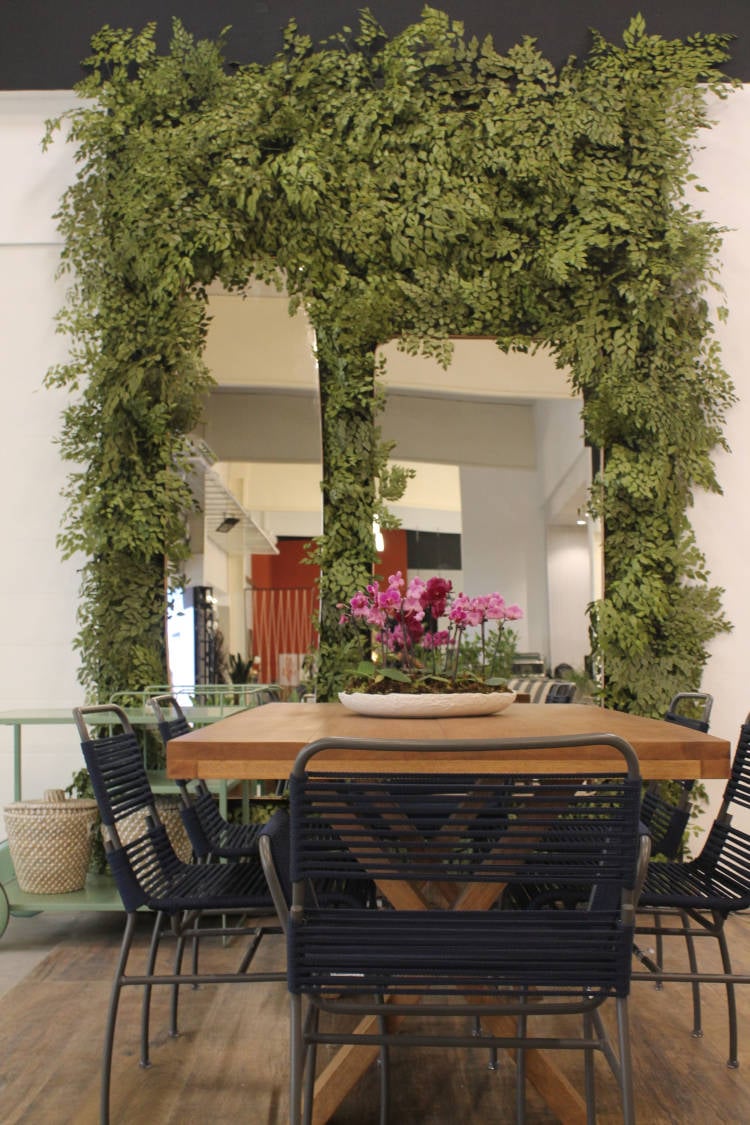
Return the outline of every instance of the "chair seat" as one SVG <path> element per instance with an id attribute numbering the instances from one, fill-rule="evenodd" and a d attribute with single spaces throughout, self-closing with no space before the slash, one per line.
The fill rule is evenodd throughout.
<path id="1" fill-rule="evenodd" d="M 135 898 L 125 902 L 125 892 L 120 890 L 127 909 L 145 903 L 152 909 L 172 915 L 186 910 L 221 911 L 273 909 L 272 899 L 259 862 L 224 864 L 188 864 L 173 861 L 162 868 L 153 868 L 149 874 L 141 874 L 142 886 L 139 893 L 134 889 Z M 130 861 L 116 851 L 109 856 L 110 864 L 119 887 L 124 888 L 130 881 L 128 865 L 138 853 L 133 849 Z"/>
<path id="2" fill-rule="evenodd" d="M 196 845 L 207 835 L 211 854 L 217 857 L 238 859 L 257 854 L 258 840 L 263 825 L 257 823 L 245 824 L 226 821 L 219 814 L 212 795 L 206 793 L 198 796 L 194 804 L 182 807 L 181 814 L 189 838 L 198 855 L 204 853 Z"/>
<path id="3" fill-rule="evenodd" d="M 408 911 L 376 910 L 364 916 L 361 910 L 324 910 L 308 913 L 302 926 L 290 924 L 288 967 L 290 990 L 341 993 L 369 990 L 407 994 L 452 992 L 456 987 L 498 997 L 498 990 L 526 985 L 533 974 L 535 989 L 547 995 L 580 995 L 584 989 L 623 995 L 627 993 L 627 956 L 632 944 L 632 929 L 620 924 L 618 910 L 595 912 L 568 910 L 530 911 Z"/>
<path id="4" fill-rule="evenodd" d="M 712 877 L 703 872 L 693 863 L 670 862 L 666 863 L 651 863 L 639 901 L 639 908 L 664 907 L 703 909 L 729 912 L 750 908 L 750 896 L 745 885 L 718 876 Z"/>

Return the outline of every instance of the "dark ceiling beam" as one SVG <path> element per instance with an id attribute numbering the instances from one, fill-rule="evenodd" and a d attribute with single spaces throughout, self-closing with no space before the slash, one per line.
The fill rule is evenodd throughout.
<path id="1" fill-rule="evenodd" d="M 159 46 L 166 50 L 173 16 L 178 16 L 195 37 L 214 39 L 228 25 L 227 58 L 231 63 L 268 62 L 281 49 L 283 29 L 292 17 L 316 43 L 356 22 L 364 0 L 213 0 L 209 5 L 203 0 L 71 0 L 36 0 L 32 3 L 6 0 L 0 4 L 0 89 L 69 89 L 82 77 L 81 62 L 88 54 L 91 36 L 105 24 L 136 29 L 156 20 Z M 497 49 L 503 52 L 526 36 L 536 37 L 540 50 L 558 67 L 572 54 L 582 59 L 589 51 L 591 27 L 613 41 L 619 41 L 625 26 L 638 10 L 644 15 L 649 32 L 669 38 L 684 38 L 699 31 L 733 35 L 732 59 L 725 69 L 731 75 L 750 82 L 750 2 L 742 0 L 616 0 L 486 0 L 433 0 L 433 5 L 464 21 L 467 35 L 492 35 Z M 391 36 L 419 18 L 424 0 L 373 0 L 369 8 Z"/>

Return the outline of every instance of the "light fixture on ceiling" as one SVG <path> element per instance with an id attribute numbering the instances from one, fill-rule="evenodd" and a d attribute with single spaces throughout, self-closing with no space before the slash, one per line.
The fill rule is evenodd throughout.
<path id="1" fill-rule="evenodd" d="M 576 524 L 580 526 L 586 526 L 587 522 L 587 514 L 584 508 L 579 507 L 577 510 Z"/>
<path id="2" fill-rule="evenodd" d="M 240 522 L 239 517 L 225 515 L 221 522 L 216 528 L 216 532 L 227 533 L 230 531 Z"/>
<path id="3" fill-rule="evenodd" d="M 383 534 L 377 516 L 373 516 L 373 531 L 375 542 L 375 548 L 378 553 L 383 553 L 385 546 Z"/>

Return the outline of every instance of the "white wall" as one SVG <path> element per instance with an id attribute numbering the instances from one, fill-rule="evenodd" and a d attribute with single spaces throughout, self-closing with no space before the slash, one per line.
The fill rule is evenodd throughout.
<path id="1" fill-rule="evenodd" d="M 732 452 L 718 452 L 714 458 L 723 496 L 697 494 L 692 520 L 699 543 L 707 558 L 712 581 L 725 589 L 724 607 L 735 629 L 712 642 L 712 657 L 704 679 L 704 688 L 715 695 L 712 730 L 732 739 L 750 709 L 750 684 L 747 653 L 750 642 L 750 600 L 748 593 L 750 542 L 748 519 L 748 484 L 750 477 L 750 336 L 747 317 L 750 293 L 750 84 L 715 105 L 716 124 L 709 135 L 704 149 L 696 154 L 696 172 L 710 192 L 696 197 L 707 218 L 728 227 L 723 239 L 721 281 L 729 311 L 729 320 L 717 328 L 725 365 L 734 381 L 739 399 L 728 415 L 725 433 Z"/>
<path id="2" fill-rule="evenodd" d="M 54 281 L 60 251 L 52 217 L 63 188 L 73 175 L 72 153 L 59 143 L 45 155 L 40 151 L 45 119 L 71 103 L 71 95 L 0 93 L 0 296 L 2 411 L 0 518 L 3 537 L 0 570 L 3 610 L 0 632 L 0 710 L 24 708 L 70 708 L 83 700 L 76 676 L 78 660 L 73 648 L 80 560 L 62 563 L 55 545 L 64 506 L 59 494 L 65 475 L 54 441 L 60 430 L 60 413 L 66 397 L 41 386 L 47 368 L 66 358 L 65 340 L 56 334 L 53 319 L 64 299 L 64 284 Z M 36 726 L 23 729 L 24 796 L 40 796 L 44 788 L 68 785 L 72 771 L 83 765 L 74 726 Z M 0 726 L 0 807 L 12 799 L 12 728 Z"/>
<path id="3" fill-rule="evenodd" d="M 586 607 L 592 599 L 588 528 L 573 526 L 548 527 L 547 532 L 547 567 L 549 610 L 549 664 L 552 671 L 559 663 L 567 663 L 577 670 L 583 670 L 585 657 L 590 651 Z"/>
<path id="4" fill-rule="evenodd" d="M 591 578 L 595 561 L 589 526 L 578 526 L 574 521 L 578 512 L 585 509 L 591 479 L 590 452 L 583 444 L 582 404 L 580 398 L 537 401 L 534 405 L 539 488 L 545 512 L 549 638 L 548 664 L 552 672 L 559 663 L 568 663 L 578 671 L 583 671 L 585 657 L 590 651 L 586 607 L 597 595 Z"/>
<path id="5" fill-rule="evenodd" d="M 536 401 L 534 405 L 536 456 L 540 480 L 541 494 L 548 509 L 548 517 L 553 519 L 559 510 L 564 507 L 572 494 L 585 490 L 590 482 L 588 467 L 590 452 L 583 447 L 583 424 L 581 418 L 582 402 L 579 396 L 574 398 Z"/>
<path id="6" fill-rule="evenodd" d="M 750 679 L 748 675 L 748 647 L 750 643 L 750 604 L 749 589 L 750 527 L 748 523 L 748 483 L 750 479 L 750 341 L 748 314 L 750 291 L 750 85 L 745 85 L 714 106 L 715 125 L 707 136 L 704 149 L 696 154 L 695 171 L 710 192 L 696 196 L 696 203 L 710 220 L 728 228 L 723 237 L 720 278 L 729 312 L 728 323 L 717 326 L 724 364 L 735 383 L 738 401 L 729 412 L 725 432 L 731 452 L 718 452 L 714 458 L 723 496 L 697 494 L 692 521 L 700 547 L 706 555 L 712 582 L 725 589 L 723 604 L 734 631 L 714 639 L 702 687 L 715 696 L 710 730 L 736 743 L 739 727 L 750 710 Z M 723 784 L 718 781 L 707 786 L 714 803 L 719 799 Z M 750 816 L 741 825 L 750 832 Z"/>
<path id="7" fill-rule="evenodd" d="M 545 540 L 544 517 L 536 471 L 463 467 L 461 468 L 462 558 L 465 593 L 472 596 L 498 591 L 508 603 L 520 604 L 525 616 L 513 625 L 518 635 L 518 650 L 523 651 L 539 651 L 546 657 L 549 647 L 545 561 Z"/>

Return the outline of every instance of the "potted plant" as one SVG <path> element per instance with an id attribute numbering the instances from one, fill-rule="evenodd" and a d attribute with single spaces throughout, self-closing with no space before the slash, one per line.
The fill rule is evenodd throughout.
<path id="1" fill-rule="evenodd" d="M 375 582 L 353 596 L 347 606 L 341 605 L 340 625 L 358 630 L 372 649 L 369 659 L 364 659 L 346 676 L 345 691 L 338 695 L 344 705 L 358 711 L 370 707 L 360 696 L 398 696 L 402 702 L 390 704 L 391 711 L 375 708 L 380 713 L 409 713 L 405 697 L 465 697 L 459 705 L 463 714 L 471 704 L 475 713 L 500 709 L 513 699 L 504 678 L 492 668 L 492 654 L 502 651 L 505 623 L 523 617 L 518 605 L 508 605 L 497 592 L 472 598 L 461 593 L 454 596 L 451 581 L 435 576 L 426 581 L 416 576 L 407 586 L 400 571 L 389 577 L 383 590 Z M 472 643 L 472 661 L 462 661 L 462 641 L 468 629 L 479 630 Z M 425 713 L 435 713 L 438 703 L 426 708 Z"/>

